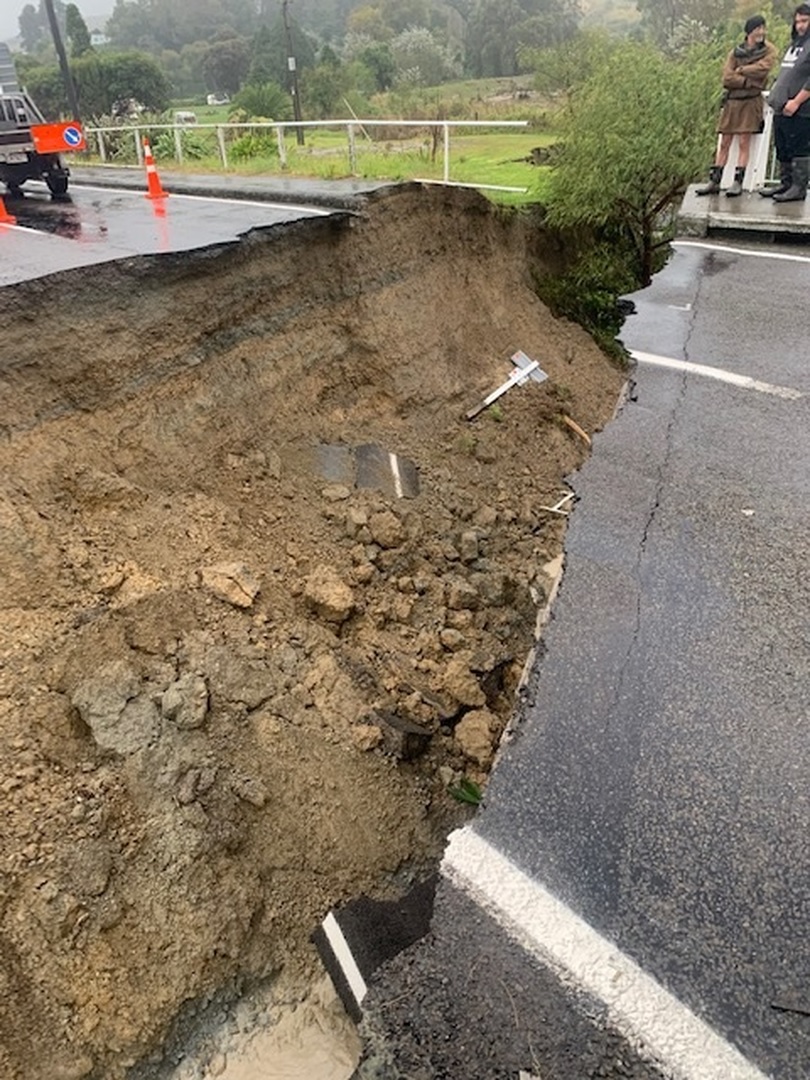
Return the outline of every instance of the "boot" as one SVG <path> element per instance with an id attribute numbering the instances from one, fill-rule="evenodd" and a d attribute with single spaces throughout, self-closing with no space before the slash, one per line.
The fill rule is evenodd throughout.
<path id="1" fill-rule="evenodd" d="M 808 175 L 810 171 L 810 157 L 793 158 L 792 165 L 792 183 L 789 189 L 778 195 L 773 196 L 774 202 L 780 203 L 794 201 L 804 201 L 806 197 L 808 184 Z"/>
<path id="2" fill-rule="evenodd" d="M 759 196 L 770 198 L 785 192 L 792 186 L 792 161 L 779 162 L 780 178 L 780 183 L 776 186 L 771 185 L 758 189 Z"/>
<path id="3" fill-rule="evenodd" d="M 745 175 L 745 167 L 738 167 L 735 168 L 734 180 L 731 185 L 726 191 L 725 193 L 727 197 L 736 197 L 741 195 L 743 191 L 742 183 Z"/>
<path id="4" fill-rule="evenodd" d="M 724 167 L 715 165 L 710 168 L 709 173 L 709 180 L 708 184 L 701 188 L 696 189 L 695 194 L 701 196 L 716 194 L 720 192 L 720 182 Z"/>

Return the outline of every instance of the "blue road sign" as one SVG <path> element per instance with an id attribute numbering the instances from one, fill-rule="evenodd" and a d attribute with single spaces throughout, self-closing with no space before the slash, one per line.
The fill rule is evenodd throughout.
<path id="1" fill-rule="evenodd" d="M 77 127 L 72 126 L 64 128 L 63 137 L 66 144 L 71 147 L 77 147 L 82 141 L 82 133 Z"/>

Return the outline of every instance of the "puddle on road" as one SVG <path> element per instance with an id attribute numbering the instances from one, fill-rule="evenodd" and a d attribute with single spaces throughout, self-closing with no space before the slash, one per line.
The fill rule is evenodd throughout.
<path id="1" fill-rule="evenodd" d="M 262 992 L 240 1002 L 223 1025 L 209 1033 L 195 1053 L 187 1058 L 171 1075 L 171 1080 L 318 1080 L 349 1080 L 359 1061 L 361 1045 L 355 1026 L 345 1012 L 328 976 L 324 974 L 304 998 L 280 1003 L 278 990 Z"/>

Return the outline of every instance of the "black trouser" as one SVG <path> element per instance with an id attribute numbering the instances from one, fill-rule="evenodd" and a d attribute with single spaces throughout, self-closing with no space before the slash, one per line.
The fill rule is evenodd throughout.
<path id="1" fill-rule="evenodd" d="M 810 156 L 810 116 L 786 116 L 780 113 L 775 113 L 773 119 L 774 142 L 777 160 L 781 163 L 786 163 L 796 158 Z"/>

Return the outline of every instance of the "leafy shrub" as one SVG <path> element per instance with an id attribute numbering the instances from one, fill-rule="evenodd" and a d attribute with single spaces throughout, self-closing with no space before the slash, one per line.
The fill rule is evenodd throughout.
<path id="1" fill-rule="evenodd" d="M 181 141 L 183 157 L 192 160 L 201 160 L 210 154 L 210 149 L 199 135 L 192 132 L 181 132 Z M 176 157 L 176 143 L 173 131 L 162 131 L 151 146 L 156 159 L 167 159 Z"/>
<path id="2" fill-rule="evenodd" d="M 248 118 L 272 118 L 276 120 L 286 120 L 292 117 L 292 109 L 290 99 L 284 90 L 276 83 L 267 82 L 259 84 L 250 84 L 244 87 L 234 98 L 234 105 L 236 109 L 244 112 Z"/>
<path id="3" fill-rule="evenodd" d="M 276 156 L 278 152 L 277 142 L 274 134 L 269 134 L 251 132 L 238 138 L 230 145 L 228 153 L 230 159 L 236 162 L 242 162 L 257 158 Z"/>
<path id="4" fill-rule="evenodd" d="M 618 358 L 624 356 L 616 340 L 627 312 L 620 299 L 622 295 L 636 290 L 640 285 L 636 252 L 631 240 L 620 227 L 609 227 L 589 237 L 582 233 L 575 238 L 570 233 L 562 237 L 566 248 L 570 250 L 572 241 L 577 250 L 574 260 L 562 273 L 545 277 L 536 283 L 538 293 L 554 314 L 568 318 L 584 327 L 605 351 Z M 666 260 L 663 249 L 659 254 L 661 263 Z"/>

